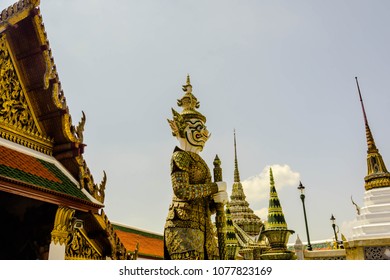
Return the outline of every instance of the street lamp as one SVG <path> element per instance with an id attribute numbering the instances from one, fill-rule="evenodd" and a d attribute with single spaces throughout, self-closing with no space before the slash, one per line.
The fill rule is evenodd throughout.
<path id="1" fill-rule="evenodd" d="M 334 232 L 336 245 L 336 249 L 338 249 L 339 248 L 337 235 L 336 231 L 336 227 L 335 220 L 336 220 L 333 214 L 332 214 L 330 219 L 332 223 L 332 227 Z"/>
<path id="2" fill-rule="evenodd" d="M 301 193 L 300 197 L 302 201 L 304 215 L 306 230 L 307 238 L 308 242 L 308 246 L 307 247 L 309 251 L 312 251 L 312 247 L 310 241 L 308 226 L 306 214 L 305 204 L 304 202 L 305 196 L 304 191 L 305 187 L 303 186 L 301 182 L 300 183 L 298 189 L 299 189 Z"/>

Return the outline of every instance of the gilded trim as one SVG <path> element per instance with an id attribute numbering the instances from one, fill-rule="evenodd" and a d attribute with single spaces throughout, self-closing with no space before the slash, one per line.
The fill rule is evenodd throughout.
<path id="1" fill-rule="evenodd" d="M 52 230 L 51 234 L 52 238 L 52 242 L 55 244 L 60 243 L 58 244 L 63 245 L 67 243 L 70 237 L 71 230 L 71 221 L 74 215 L 75 211 L 76 210 L 72 209 L 63 206 L 59 206 L 56 213 L 53 232 Z"/>
<path id="2" fill-rule="evenodd" d="M 33 21 L 34 27 L 38 35 L 39 40 L 41 46 L 47 46 L 45 50 L 43 50 L 42 55 L 43 55 L 46 66 L 46 70 L 43 78 L 44 80 L 44 89 L 47 90 L 50 84 L 50 80 L 55 78 L 57 75 L 53 57 L 52 56 L 51 50 L 48 46 L 48 42 L 41 15 L 39 14 L 39 10 L 38 8 L 38 13 L 33 17 Z"/>
<path id="3" fill-rule="evenodd" d="M 96 260 L 103 259 L 103 255 L 101 249 L 99 249 L 96 243 L 88 237 L 86 231 L 83 229 L 74 229 L 72 233 L 69 238 L 69 240 L 67 244 L 66 253 L 65 259 L 70 260 L 87 259 Z"/>
<path id="4" fill-rule="evenodd" d="M 20 0 L 2 11 L 0 15 L 0 33 L 4 31 L 9 25 L 13 25 L 27 17 L 30 13 L 31 10 L 36 7 L 40 4 L 40 0 Z"/>

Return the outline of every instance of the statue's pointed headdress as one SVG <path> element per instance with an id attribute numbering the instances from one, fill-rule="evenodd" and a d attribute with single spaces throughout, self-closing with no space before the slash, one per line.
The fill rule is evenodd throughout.
<path id="1" fill-rule="evenodd" d="M 196 110 L 200 107 L 199 101 L 197 99 L 192 93 L 192 86 L 190 82 L 190 77 L 188 74 L 187 77 L 186 84 L 181 87 L 185 93 L 182 98 L 177 100 L 177 105 L 183 108 L 182 112 L 178 113 L 177 111 L 172 108 L 173 120 L 168 120 L 171 127 L 173 136 L 184 137 L 184 130 L 187 125 L 186 121 L 193 118 L 203 120 L 201 121 L 206 122 L 206 117 Z"/>

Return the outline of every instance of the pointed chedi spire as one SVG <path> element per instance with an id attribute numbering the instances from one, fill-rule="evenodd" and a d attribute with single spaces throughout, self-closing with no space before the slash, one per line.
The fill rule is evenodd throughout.
<path id="1" fill-rule="evenodd" d="M 287 225 L 285 219 L 280 202 L 278 196 L 275 186 L 274 178 L 273 177 L 272 168 L 270 168 L 270 195 L 269 202 L 268 215 L 266 227 L 266 230 L 275 229 L 287 229 Z"/>
<path id="2" fill-rule="evenodd" d="M 250 236 L 257 236 L 260 232 L 262 228 L 263 224 L 260 218 L 256 215 L 255 215 L 253 210 L 249 207 L 249 203 L 246 201 L 246 197 L 244 192 L 243 187 L 240 180 L 237 161 L 236 138 L 234 131 L 234 140 L 235 160 L 234 181 L 230 198 L 230 200 L 228 203 L 230 210 L 233 222 L 236 224 Z"/>
<path id="3" fill-rule="evenodd" d="M 265 226 L 263 233 L 267 238 L 269 243 L 270 249 L 265 251 L 260 257 L 262 259 L 270 259 L 274 260 L 279 259 L 284 259 L 288 260 L 296 258 L 294 252 L 287 250 L 287 245 L 290 235 L 294 233 L 294 231 L 288 229 L 282 209 L 275 186 L 272 170 L 270 167 L 270 197 L 269 202 L 267 222 Z"/>
<path id="4" fill-rule="evenodd" d="M 357 77 L 355 77 L 362 109 L 365 125 L 367 144 L 368 147 L 367 152 L 367 175 L 365 178 L 365 189 L 368 190 L 375 188 L 386 187 L 390 187 L 390 174 L 387 169 L 380 153 L 376 146 L 371 130 L 369 126 L 367 117 L 361 93 Z"/>
<path id="5" fill-rule="evenodd" d="M 366 130 L 366 134 L 368 149 L 368 153 L 378 152 L 378 150 L 376 147 L 374 139 L 369 126 L 368 121 L 363 102 L 357 77 L 355 77 L 356 82 L 358 90 L 360 100 L 363 114 L 365 125 Z"/>
<path id="6" fill-rule="evenodd" d="M 236 134 L 234 129 L 234 144 L 235 160 L 234 177 L 234 182 L 240 182 L 240 177 L 238 167 L 237 153 L 236 146 Z"/>

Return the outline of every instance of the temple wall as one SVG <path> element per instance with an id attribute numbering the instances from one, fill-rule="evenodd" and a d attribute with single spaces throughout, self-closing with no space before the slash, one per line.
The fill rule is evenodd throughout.
<path id="1" fill-rule="evenodd" d="M 304 256 L 304 260 L 346 260 L 346 250 L 344 249 L 338 249 L 336 250 L 323 250 L 305 251 L 303 252 Z"/>

